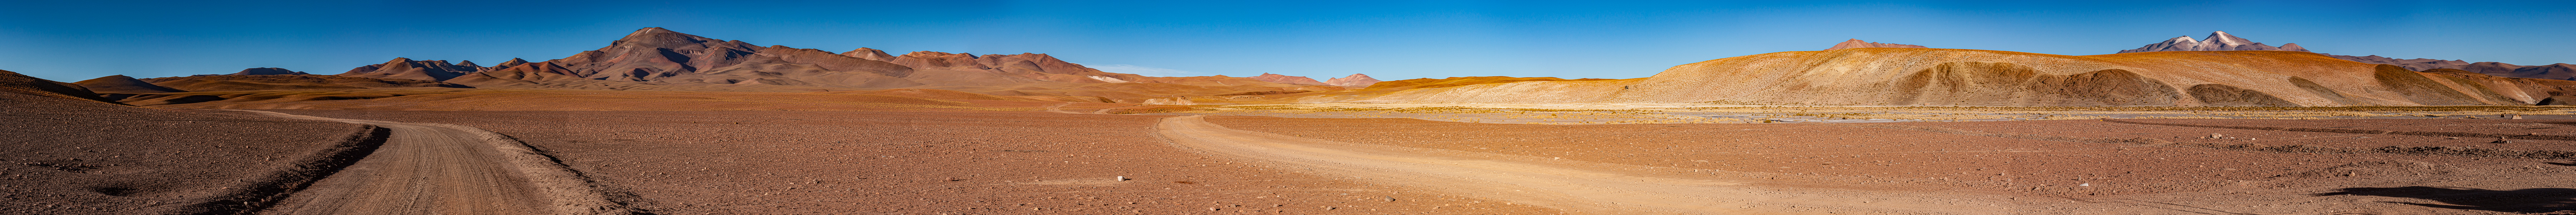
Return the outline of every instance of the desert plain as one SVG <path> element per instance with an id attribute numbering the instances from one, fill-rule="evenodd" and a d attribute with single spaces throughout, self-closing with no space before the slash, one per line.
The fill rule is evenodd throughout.
<path id="1" fill-rule="evenodd" d="M 259 67 L 232 74 L 137 79 L 120 75 L 66 83 L 0 72 L 0 160 L 0 214 L 2576 214 L 2576 133 L 2576 82 L 2360 62 L 2297 50 L 2184 50 L 2077 56 L 1881 44 L 1734 57 L 1678 66 L 1654 77 L 1616 80 L 1494 76 L 1381 81 L 1359 74 L 1322 81 L 1286 75 L 1163 77 L 1104 72 L 1042 54 L 986 55 L 921 51 L 898 56 L 866 47 L 838 53 L 701 37 L 646 27 L 597 50 L 545 61 L 514 60 L 493 66 L 400 58 L 333 76 Z"/>

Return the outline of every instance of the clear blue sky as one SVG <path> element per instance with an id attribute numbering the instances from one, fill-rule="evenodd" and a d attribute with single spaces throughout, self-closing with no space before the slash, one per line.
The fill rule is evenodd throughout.
<path id="1" fill-rule="evenodd" d="M 328 75 L 398 57 L 428 60 L 471 60 L 488 65 L 514 57 L 542 61 L 598 48 L 639 27 L 661 27 L 713 38 L 832 51 L 869 47 L 897 52 L 1049 53 L 1069 61 L 1117 71 L 1163 76 L 1284 74 L 1325 78 L 1363 72 L 1386 80 L 1464 76 L 1540 76 L 1578 78 L 1643 78 L 1675 65 L 1741 55 L 1821 49 L 1850 38 L 1944 48 L 1981 49 L 2074 55 L 2107 54 L 2181 36 L 2199 37 L 2221 30 L 2266 44 L 2297 43 L 2321 53 L 2504 62 L 2525 65 L 2576 62 L 2576 4 L 2565 1 L 2501 2 L 2455 1 L 2147 1 L 2124 2 L 2040 1 L 1901 1 L 1850 3 L 1810 3 L 1803 1 L 1597 3 L 1582 1 L 1397 1 L 1242 3 L 1227 1 L 1116 2 L 1023 1 L 957 2 L 911 1 L 876 2 L 618 1 L 586 2 L 502 1 L 334 1 L 269 3 L 13 1 L 0 8 L 0 68 L 64 82 L 118 74 L 155 77 L 229 73 L 252 67 L 277 67 Z"/>

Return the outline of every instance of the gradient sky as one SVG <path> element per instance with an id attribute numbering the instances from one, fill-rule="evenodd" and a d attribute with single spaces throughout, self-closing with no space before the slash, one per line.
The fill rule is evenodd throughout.
<path id="1" fill-rule="evenodd" d="M 329 75 L 398 57 L 426 60 L 470 60 L 488 65 L 516 57 L 538 62 L 596 49 L 640 27 L 660 27 L 712 38 L 833 51 L 870 47 L 895 52 L 934 51 L 985 54 L 1044 53 L 1105 70 L 1156 76 L 1253 75 L 1268 73 L 1327 78 L 1363 72 L 1384 80 L 1470 76 L 1598 78 L 1643 78 L 1675 65 L 1728 57 L 1775 52 L 1819 50 L 1846 39 L 1954 48 L 2074 55 L 2108 54 L 2180 36 L 2202 37 L 2216 30 L 2272 45 L 2295 43 L 2321 53 L 2504 62 L 2526 66 L 2576 62 L 2576 4 L 2569 1 L 2161 1 L 2121 2 L 2039 1 L 1906 1 L 1822 3 L 1799 1 L 1704 2 L 1465 1 L 1249 2 L 892 1 L 668 1 L 545 2 L 541 1 L 337 1 L 252 3 L 208 2 L 11 1 L 0 8 L 0 69 L 66 82 L 120 74 L 141 78 L 230 73 L 253 67 L 277 67 Z"/>

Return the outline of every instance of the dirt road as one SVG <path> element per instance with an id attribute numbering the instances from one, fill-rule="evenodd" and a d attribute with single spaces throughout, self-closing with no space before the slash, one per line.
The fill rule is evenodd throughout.
<path id="1" fill-rule="evenodd" d="M 1061 107 L 1073 104 L 1076 104 L 1076 102 L 1067 102 L 1062 104 L 1053 105 L 1045 107 L 1045 111 L 1051 112 L 1062 113 L 1079 114 L 1083 114 L 1080 112 L 1075 112 L 1062 110 Z"/>
<path id="2" fill-rule="evenodd" d="M 556 166 L 531 165 L 530 152 L 521 146 L 502 145 L 486 131 L 463 126 L 328 118 L 260 112 L 277 116 L 375 125 L 391 129 L 391 136 L 380 149 L 338 173 L 319 181 L 302 191 L 293 194 L 263 214 L 615 214 L 625 211 L 583 187 L 563 177 L 571 176 Z"/>
<path id="3" fill-rule="evenodd" d="M 1861 191 L 1759 187 L 1736 181 L 1649 176 L 1610 170 L 1651 169 L 1655 167 L 1560 161 L 1552 159 L 1454 151 L 1348 143 L 1231 129 L 1204 121 L 1202 115 L 1167 118 L 1159 124 L 1161 134 L 1183 146 L 1234 157 L 1250 159 L 1321 174 L 1347 176 L 1366 181 L 1413 186 L 1471 196 L 1498 199 L 1586 214 L 1829 214 L 1991 214 L 2015 212 L 2013 204 L 1990 196 L 1874 193 Z"/>

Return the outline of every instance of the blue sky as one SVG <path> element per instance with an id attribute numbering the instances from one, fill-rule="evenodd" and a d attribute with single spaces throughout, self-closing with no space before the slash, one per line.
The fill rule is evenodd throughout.
<path id="1" fill-rule="evenodd" d="M 1818 3 L 1799 1 L 1584 2 L 1580 1 L 1375 1 L 1329 2 L 1128 1 L 1108 2 L 1038 1 L 876 2 L 854 1 L 560 1 L 105 2 L 13 1 L 0 8 L 0 69 L 65 82 L 121 74 L 140 78 L 229 73 L 251 67 L 277 67 L 328 75 L 398 57 L 428 60 L 471 60 L 489 65 L 515 57 L 539 62 L 597 48 L 640 27 L 661 27 L 713 38 L 834 51 L 868 47 L 896 52 L 935 51 L 985 54 L 1044 53 L 1106 70 L 1164 76 L 1287 74 L 1321 79 L 1363 72 L 1385 80 L 1471 76 L 1633 78 L 1650 76 L 1672 66 L 1718 58 L 1775 52 L 1819 50 L 1846 39 L 1957 48 L 2077 55 L 2107 54 L 2181 36 L 2200 37 L 2217 30 L 2273 45 L 2293 42 L 2322 53 L 2503 62 L 2524 65 L 2576 62 L 2576 4 L 2565 1 L 2164 1 L 2118 2 L 2008 1 L 1897 1 Z"/>

